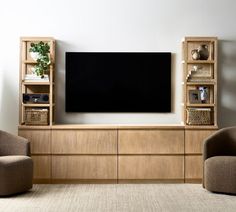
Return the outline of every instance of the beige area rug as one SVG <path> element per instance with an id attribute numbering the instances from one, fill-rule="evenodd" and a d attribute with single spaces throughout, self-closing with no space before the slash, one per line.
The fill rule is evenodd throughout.
<path id="1" fill-rule="evenodd" d="M 220 211 L 236 211 L 236 196 L 220 194 L 214 194 L 203 189 L 201 185 L 197 184 L 106 184 L 71 184 L 67 185 L 35 185 L 31 191 L 20 195 L 4 198 L 0 198 L 0 211 L 3 212 L 55 212 L 74 212 L 78 211 L 109 212 L 121 212 L 126 211 L 137 212 L 162 211 L 166 212 L 171 211 L 175 212 L 180 211 L 186 211 L 190 212 L 195 211 Z"/>

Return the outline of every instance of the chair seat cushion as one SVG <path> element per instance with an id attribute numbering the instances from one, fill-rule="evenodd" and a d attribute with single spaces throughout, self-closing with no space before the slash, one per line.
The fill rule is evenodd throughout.
<path id="1" fill-rule="evenodd" d="M 27 156 L 22 156 L 19 155 L 15 156 L 1 156 L 0 159 L 0 195 L 9 195 L 25 191 L 31 188 L 32 188 L 33 163 L 31 158 Z"/>
<path id="2" fill-rule="evenodd" d="M 16 163 L 21 163 L 23 162 L 24 164 L 24 161 L 31 160 L 31 158 L 27 156 L 19 155 L 12 155 L 14 156 L 10 155 L 12 156 L 1 156 L 0 159 L 0 166 L 4 166 L 13 165 Z"/>
<path id="3" fill-rule="evenodd" d="M 204 161 L 204 172 L 205 178 L 204 176 L 205 184 L 205 188 L 210 191 L 217 192 L 227 193 L 236 194 L 236 156 L 214 156 L 216 157 L 211 157 Z"/>

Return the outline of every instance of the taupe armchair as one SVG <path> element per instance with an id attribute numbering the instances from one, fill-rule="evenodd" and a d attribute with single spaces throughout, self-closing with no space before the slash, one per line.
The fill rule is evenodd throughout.
<path id="1" fill-rule="evenodd" d="M 236 127 L 228 127 L 230 128 L 225 128 L 218 131 L 214 134 L 205 140 L 203 154 L 204 168 L 203 185 L 208 191 L 227 193 L 236 194 Z"/>
<path id="2" fill-rule="evenodd" d="M 33 168 L 33 164 L 32 159 L 28 156 L 30 156 L 30 144 L 27 139 L 17 136 L 8 133 L 0 130 L 0 195 L 3 196 L 10 195 L 23 192 L 29 190 L 32 186 Z"/>

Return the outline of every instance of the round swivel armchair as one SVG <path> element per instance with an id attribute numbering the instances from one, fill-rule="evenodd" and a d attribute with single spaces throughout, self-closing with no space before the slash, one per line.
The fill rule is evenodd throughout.
<path id="1" fill-rule="evenodd" d="M 18 136 L 16 136 L 0 130 L 0 196 L 5 196 L 23 192 L 28 190 L 32 188 L 33 168 L 33 164 L 32 159 L 28 156 L 30 156 L 30 144 L 28 140 Z"/>
<path id="2" fill-rule="evenodd" d="M 203 153 L 204 169 L 203 174 L 204 172 L 203 181 L 203 187 L 210 191 L 223 193 L 236 194 L 236 127 L 228 127 L 230 128 L 225 128 L 218 131 L 214 134 L 205 140 Z"/>

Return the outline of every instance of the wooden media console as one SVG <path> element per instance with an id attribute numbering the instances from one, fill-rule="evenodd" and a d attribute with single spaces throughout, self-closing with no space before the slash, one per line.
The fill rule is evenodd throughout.
<path id="1" fill-rule="evenodd" d="M 217 128 L 212 126 L 193 127 L 180 125 L 54 125 L 50 126 L 19 126 L 19 135 L 28 139 L 31 143 L 31 151 L 34 164 L 34 182 L 39 183 L 81 183 L 86 182 L 115 183 L 138 182 L 201 182 L 202 176 L 202 147 L 204 139 L 217 130 Z"/>

